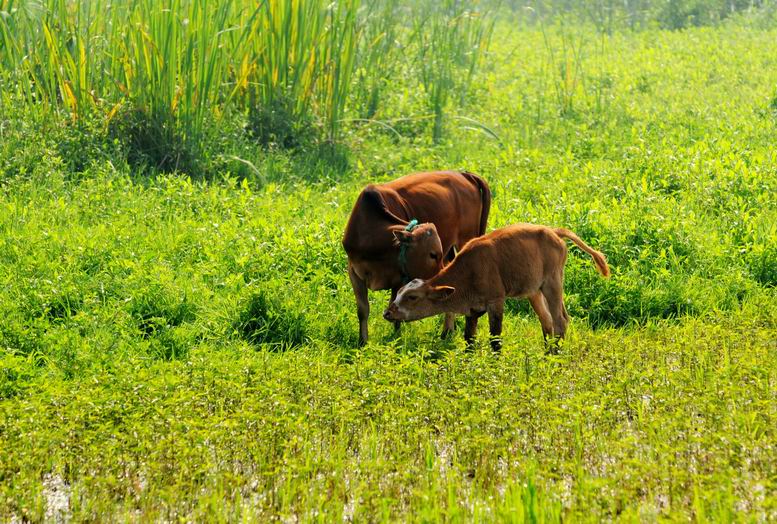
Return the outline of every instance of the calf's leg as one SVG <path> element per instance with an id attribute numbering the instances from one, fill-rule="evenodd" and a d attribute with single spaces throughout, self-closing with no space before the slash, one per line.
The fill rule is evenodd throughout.
<path id="1" fill-rule="evenodd" d="M 544 297 L 553 322 L 553 328 L 552 333 L 553 337 L 549 342 L 546 338 L 546 349 L 548 353 L 558 353 L 563 342 L 568 324 L 568 315 L 563 300 L 563 271 L 552 276 L 544 283 L 541 291 Z"/>
<path id="2" fill-rule="evenodd" d="M 542 293 L 543 292 L 538 291 L 528 297 L 528 298 L 541 323 L 544 339 L 547 343 L 548 336 L 553 337 L 553 319 L 548 308 L 545 298 Z"/>
<path id="3" fill-rule="evenodd" d="M 358 276 L 351 265 L 349 263 L 349 276 L 355 296 L 357 305 L 357 314 L 359 322 L 359 345 L 363 345 L 367 343 L 368 337 L 368 321 L 370 308 L 368 298 L 367 286 L 365 281 Z"/>
<path id="4" fill-rule="evenodd" d="M 568 323 L 568 317 L 565 306 L 563 302 L 563 270 L 553 275 L 545 281 L 542 287 L 542 292 L 547 302 L 549 311 L 553 320 L 553 334 L 560 338 L 564 338 Z"/>
<path id="5" fill-rule="evenodd" d="M 488 310 L 489 324 L 490 338 L 492 349 L 495 353 L 501 352 L 502 342 L 502 337 L 501 339 L 503 316 L 504 300 L 489 305 Z"/>

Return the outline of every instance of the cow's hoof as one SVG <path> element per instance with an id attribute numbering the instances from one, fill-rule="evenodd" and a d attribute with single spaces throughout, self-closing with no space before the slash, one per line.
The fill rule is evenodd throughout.
<path id="1" fill-rule="evenodd" d="M 395 327 L 386 338 L 389 341 L 398 340 L 401 336 L 402 331 L 400 327 Z"/>
<path id="2" fill-rule="evenodd" d="M 545 343 L 546 348 L 545 355 L 557 355 L 560 353 L 563 346 L 563 338 L 556 338 Z"/>

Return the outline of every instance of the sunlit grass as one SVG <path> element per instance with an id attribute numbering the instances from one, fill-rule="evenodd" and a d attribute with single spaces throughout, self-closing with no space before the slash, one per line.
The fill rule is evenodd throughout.
<path id="1" fill-rule="evenodd" d="M 418 48 L 405 32 L 412 15 L 400 2 L 361 7 L 354 79 L 339 132 L 350 161 L 336 164 L 254 143 L 244 130 L 249 92 L 259 81 L 250 26 L 268 14 L 222 3 L 228 32 L 197 32 L 222 25 L 214 8 L 183 1 L 171 12 L 102 12 L 94 2 L 84 38 L 57 36 L 57 53 L 83 53 L 88 66 L 58 69 L 48 87 L 34 84 L 52 62 L 39 25 L 24 29 L 42 40 L 16 41 L 32 63 L 10 70 L 8 47 L 0 51 L 5 89 L 0 93 L 0 521 L 96 520 L 440 522 L 681 521 L 775 520 L 776 359 L 777 191 L 775 32 L 741 23 L 682 31 L 604 32 L 591 25 L 526 27 L 500 22 L 465 97 L 454 91 L 444 109 L 448 124 L 437 145 L 432 142 L 433 115 L 413 65 Z M 560 355 L 546 356 L 538 320 L 523 301 L 507 302 L 502 356 L 491 355 L 483 328 L 475 352 L 466 354 L 460 331 L 452 341 L 439 341 L 439 318 L 408 324 L 398 338 L 380 315 L 389 294 L 371 292 L 371 344 L 358 349 L 356 311 L 340 240 L 347 216 L 362 186 L 413 171 L 460 167 L 482 174 L 494 191 L 489 228 L 525 221 L 568 227 L 609 257 L 613 278 L 599 279 L 588 258 L 571 247 L 565 275 L 566 302 L 573 322 Z M 112 126 L 135 133 L 153 109 L 169 119 L 173 140 L 190 140 L 185 127 L 202 125 L 208 155 L 241 158 L 207 178 L 140 171 Z M 126 50 L 131 74 L 96 66 L 113 45 Z M 324 98 L 316 83 L 307 110 L 310 121 L 322 126 Z M 212 66 L 214 84 L 207 84 L 210 59 L 221 53 L 213 41 L 238 54 L 233 63 Z M 79 70 L 87 71 L 86 85 L 108 86 L 94 97 L 77 90 Z M 577 67 L 577 80 L 566 87 L 560 62 Z M 73 83 L 74 106 L 61 98 L 61 78 Z M 360 26 L 377 13 L 390 14 L 384 26 Z M 562 52 L 573 36 L 585 52 Z M 98 15 L 118 25 L 96 30 Z M 338 13 L 316 11 L 326 26 Z M 31 23 L 44 12 L 27 3 Z"/>

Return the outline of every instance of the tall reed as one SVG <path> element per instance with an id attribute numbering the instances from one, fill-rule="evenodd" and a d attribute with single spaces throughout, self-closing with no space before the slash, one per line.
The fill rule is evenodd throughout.
<path id="1" fill-rule="evenodd" d="M 247 50 L 241 63 L 239 76 L 246 88 L 244 101 L 248 106 L 257 105 L 265 107 L 285 106 L 289 109 L 290 117 L 303 120 L 313 112 L 322 117 L 328 140 L 336 140 L 341 125 L 341 121 L 350 87 L 358 39 L 356 15 L 360 0 L 342 0 L 338 2 L 323 0 L 266 0 L 249 23 L 249 32 Z"/>
<path id="2" fill-rule="evenodd" d="M 222 0 L 214 7 L 206 0 L 139 0 L 133 7 L 128 20 L 129 25 L 114 42 L 112 51 L 118 51 L 119 60 L 111 60 L 112 76 L 120 90 L 123 99 L 138 116 L 150 122 L 154 131 L 151 138 L 158 138 L 160 146 L 170 148 L 170 153 L 155 155 L 163 164 L 174 168 L 178 167 L 178 159 L 170 156 L 178 154 L 177 149 L 196 154 L 209 122 L 223 112 L 223 87 L 227 82 L 235 50 L 227 46 L 223 36 L 229 31 L 239 29 L 229 26 L 234 19 L 234 0 Z"/>
<path id="3" fill-rule="evenodd" d="M 209 128 L 214 128 L 225 114 L 250 113 L 259 108 L 283 107 L 287 119 L 316 124 L 326 142 L 338 141 L 355 84 L 358 90 L 357 105 L 367 119 L 376 114 L 383 89 L 391 86 L 392 75 L 416 75 L 434 116 L 434 141 L 442 137 L 444 113 L 454 91 L 463 98 L 490 34 L 489 22 L 462 0 L 423 1 L 383 0 L 367 3 L 361 10 L 361 0 L 222 0 L 215 3 L 204 0 L 0 0 L 0 88 L 22 94 L 29 104 L 45 104 L 49 109 L 66 113 L 75 124 L 91 117 L 109 124 L 127 122 L 132 147 L 150 148 L 154 162 L 164 169 L 178 169 L 181 153 L 199 154 Z M 415 62 L 409 63 L 396 49 L 414 50 Z"/>
<path id="4" fill-rule="evenodd" d="M 8 85 L 22 93 L 29 103 L 44 103 L 53 108 L 61 107 L 67 110 L 75 122 L 94 107 L 99 95 L 94 89 L 95 73 L 101 69 L 94 63 L 99 53 L 95 49 L 101 43 L 89 37 L 95 30 L 95 11 L 89 3 L 74 3 L 63 0 L 51 0 L 46 3 L 27 1 L 5 0 L 0 11 L 0 64 L 3 70 L 2 75 Z"/>
<path id="5" fill-rule="evenodd" d="M 401 55 L 402 44 L 408 44 L 402 25 L 402 16 L 407 11 L 399 0 L 373 0 L 364 6 L 360 21 L 361 35 L 355 71 L 355 94 L 357 115 L 362 119 L 372 119 L 377 113 L 386 88 L 390 88 L 396 76 L 401 75 L 401 63 L 403 59 Z"/>
<path id="6" fill-rule="evenodd" d="M 414 20 L 414 34 L 417 41 L 418 54 L 416 64 L 429 107 L 434 116 L 432 137 L 435 144 L 442 139 L 444 128 L 444 114 L 453 93 L 458 92 L 460 102 L 463 102 L 481 57 L 488 44 L 493 25 L 480 12 L 473 10 L 469 4 L 458 0 L 443 0 L 424 4 L 423 8 L 417 10 Z"/>

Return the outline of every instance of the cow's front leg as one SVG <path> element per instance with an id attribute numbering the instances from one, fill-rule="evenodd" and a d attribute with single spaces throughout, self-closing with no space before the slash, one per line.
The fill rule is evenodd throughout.
<path id="1" fill-rule="evenodd" d="M 490 338 L 492 349 L 495 353 L 499 353 L 501 351 L 502 343 L 502 338 L 501 338 L 503 318 L 504 300 L 495 303 L 491 303 L 488 307 L 489 324 Z"/>
<path id="2" fill-rule="evenodd" d="M 444 320 L 443 329 L 441 335 L 441 339 L 447 339 L 451 337 L 455 330 L 455 314 L 451 313 L 446 313 L 444 316 Z M 453 261 L 457 252 L 457 245 L 452 245 L 445 257 L 445 261 L 446 265 Z M 476 331 L 477 319 L 476 319 L 473 333 Z"/>
<path id="3" fill-rule="evenodd" d="M 444 316 L 444 322 L 443 329 L 441 335 L 441 339 L 446 339 L 450 338 L 455 330 L 455 315 L 452 313 L 446 313 Z"/>
<path id="4" fill-rule="evenodd" d="M 370 308 L 369 304 L 367 287 L 366 282 L 357 275 L 351 264 L 349 264 L 349 276 L 355 296 L 357 305 L 357 314 L 359 322 L 359 346 L 366 344 L 368 339 L 368 321 Z"/>
<path id="5" fill-rule="evenodd" d="M 401 328 L 402 322 L 400 321 L 394 321 L 394 336 L 398 336 L 401 332 Z M 398 292 L 398 288 L 391 288 L 391 295 L 389 303 L 389 307 L 393 303 L 396 298 Z"/>
<path id="6" fill-rule="evenodd" d="M 477 331 L 478 319 L 486 312 L 482 311 L 478 312 L 473 311 L 465 317 L 465 327 L 464 336 L 468 351 L 474 349 L 474 343 Z"/>

